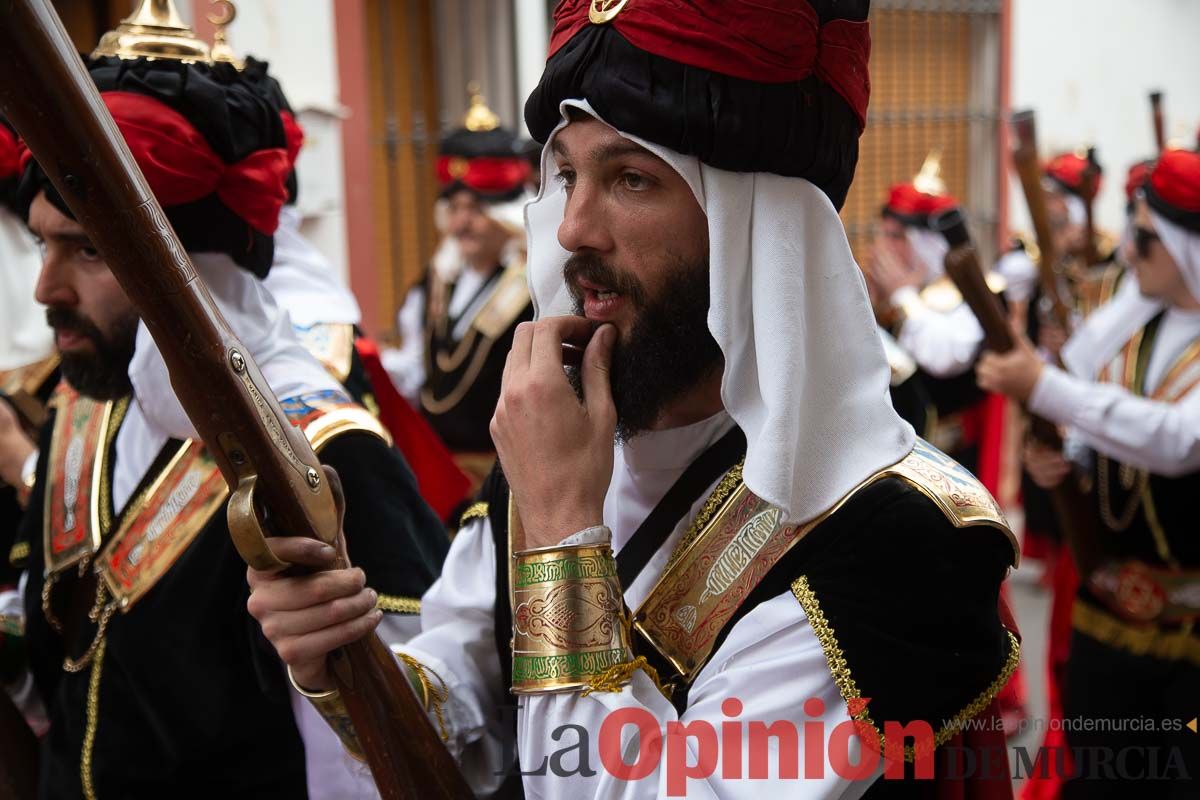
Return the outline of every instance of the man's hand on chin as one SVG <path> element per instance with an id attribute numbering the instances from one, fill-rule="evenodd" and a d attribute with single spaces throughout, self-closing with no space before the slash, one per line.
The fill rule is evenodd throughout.
<path id="1" fill-rule="evenodd" d="M 552 546 L 573 533 L 602 523 L 603 503 L 611 479 L 616 415 L 610 387 L 610 362 L 617 331 L 611 324 L 602 326 L 591 336 L 580 367 L 585 401 L 581 404 L 563 369 L 562 342 L 585 339 L 594 324 L 582 317 L 566 316 L 519 324 L 503 372 L 501 394 L 489 428 L 520 515 L 524 540 L 513 540 L 516 551 Z"/>

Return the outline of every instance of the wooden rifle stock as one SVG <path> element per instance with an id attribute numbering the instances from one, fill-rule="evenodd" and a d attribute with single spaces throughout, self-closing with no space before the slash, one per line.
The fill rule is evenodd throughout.
<path id="1" fill-rule="evenodd" d="M 944 235 L 950 247 L 944 260 L 945 271 L 984 330 L 986 348 L 998 353 L 1009 352 L 1015 345 L 1007 316 L 999 300 L 988 286 L 977 252 L 971 242 L 962 210 L 955 208 L 938 215 L 930 222 L 933 228 Z M 1068 476 L 1051 493 L 1056 516 L 1083 575 L 1087 575 L 1096 564 L 1094 553 L 1098 539 L 1098 530 L 1091 501 L 1082 491 L 1073 476 Z M 1031 414 L 1031 434 L 1035 440 L 1049 448 L 1061 451 L 1063 443 L 1056 426 L 1052 422 Z"/>
<path id="2" fill-rule="evenodd" d="M 1163 93 L 1160 91 L 1150 92 L 1149 96 L 1151 107 L 1156 147 L 1157 154 L 1161 155 L 1166 148 L 1164 111 L 1163 106 Z"/>
<path id="3" fill-rule="evenodd" d="M 246 348 L 234 336 L 165 217 L 48 0 L 3 0 L 0 4 L 0 109 L 11 121 L 138 310 L 166 361 L 174 391 L 233 492 L 229 503 L 230 527 L 240 553 L 254 566 L 268 566 L 274 559 L 264 542 L 260 511 L 269 511 L 272 529 L 334 542 L 338 527 L 336 503 L 318 460 L 300 430 L 290 424 Z M 382 796 L 388 800 L 413 797 L 466 798 L 472 794 L 387 647 L 373 634 L 331 655 L 330 665 Z"/>
<path id="4" fill-rule="evenodd" d="M 1087 165 L 1081 179 L 1081 192 L 1085 206 L 1085 240 L 1084 258 L 1088 266 L 1099 263 L 1101 259 L 1097 246 L 1097 239 L 1094 218 L 1094 209 L 1095 199 L 1098 192 L 1101 168 L 1097 159 L 1095 147 L 1089 147 L 1087 151 Z"/>
<path id="5" fill-rule="evenodd" d="M 1046 208 L 1045 191 L 1042 184 L 1042 169 L 1038 155 L 1034 114 L 1032 109 L 1013 113 L 1012 124 L 1016 146 L 1013 151 L 1013 163 L 1019 177 L 1029 210 L 1039 251 L 1039 275 L 1042 291 L 1052 304 L 1052 310 L 1056 321 L 1065 330 L 1070 330 L 1070 310 L 1061 297 L 1056 269 L 1060 255 L 1056 249 Z"/>

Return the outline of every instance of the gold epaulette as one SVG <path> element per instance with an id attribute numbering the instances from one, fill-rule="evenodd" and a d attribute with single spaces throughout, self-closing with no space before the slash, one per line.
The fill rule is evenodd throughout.
<path id="1" fill-rule="evenodd" d="M 1040 259 L 1040 250 L 1033 234 L 1025 231 L 1016 231 L 1009 234 L 1011 239 L 1018 241 L 1028 257 L 1036 264 Z"/>
<path id="2" fill-rule="evenodd" d="M 56 354 L 45 359 L 23 366 L 8 370 L 0 371 L 0 393 L 7 395 L 22 393 L 33 395 L 37 395 L 45 383 L 49 379 L 60 364 L 60 357 Z"/>
<path id="3" fill-rule="evenodd" d="M 926 286 L 920 293 L 921 299 L 928 308 L 943 313 L 951 312 L 963 303 L 962 295 L 949 277 L 944 275 Z M 985 279 L 988 287 L 994 294 L 1002 294 L 1008 287 L 1006 279 L 998 272 L 992 271 L 987 274 Z"/>
<path id="4" fill-rule="evenodd" d="M 683 679 L 690 682 L 711 656 L 719 634 L 763 578 L 798 543 L 866 487 L 892 476 L 903 480 L 932 501 L 955 527 L 990 526 L 1004 533 L 1012 548 L 1012 565 L 1019 563 L 1019 545 L 993 497 L 969 471 L 922 439 L 917 439 L 913 450 L 900 461 L 873 474 L 816 517 L 799 525 L 786 525 L 783 513 L 752 493 L 740 479 L 740 468 L 735 468 L 733 481 L 723 480 L 677 548 L 661 578 L 634 615 L 633 627 L 670 662 Z"/>
<path id="5" fill-rule="evenodd" d="M 972 473 L 923 439 L 918 438 L 912 452 L 898 463 L 881 471 L 855 490 L 860 489 L 885 477 L 900 477 L 934 502 L 956 528 L 987 524 L 1005 533 L 1013 549 L 1012 565 L 1017 566 L 1020 556 L 1019 543 L 994 498 Z"/>
<path id="6" fill-rule="evenodd" d="M 40 398 L 47 383 L 54 375 L 60 363 L 60 358 L 57 354 L 48 358 L 20 367 L 5 371 L 0 371 L 0 394 L 4 395 L 17 412 L 25 426 L 31 431 L 41 427 L 46 420 L 49 404 L 43 404 Z"/>

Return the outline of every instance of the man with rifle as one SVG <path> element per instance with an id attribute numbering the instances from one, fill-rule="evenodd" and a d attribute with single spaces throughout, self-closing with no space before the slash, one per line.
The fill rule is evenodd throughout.
<path id="1" fill-rule="evenodd" d="M 930 441 L 975 473 L 995 492 L 998 481 L 1004 407 L 976 388 L 972 369 L 983 346 L 983 332 L 942 267 L 948 247 L 942 235 L 931 228 L 930 219 L 961 204 L 948 192 L 940 173 L 940 155 L 935 151 L 928 156 L 916 178 L 892 186 L 882 209 L 879 234 L 865 271 L 869 281 L 892 310 L 896 319 L 891 327 L 900 346 L 913 357 L 920 369 L 918 376 L 932 400 Z M 988 274 L 989 282 L 998 293 L 1006 286 L 997 272 Z"/>
<path id="2" fill-rule="evenodd" d="M 371 788 L 364 768 L 350 761 L 309 703 L 290 690 L 284 670 L 246 610 L 245 572 L 226 523 L 227 485 L 180 408 L 159 355 L 126 294 L 39 164 L 23 156 L 19 205 L 45 252 L 37 287 L 63 361 L 64 381 L 55 393 L 53 415 L 40 435 L 34 491 L 19 533 L 27 665 L 51 721 L 42 749 L 40 796 L 49 798 L 214 795 L 245 797 L 359 796 Z M 405 462 L 387 445 L 381 428 L 301 346 L 260 281 L 273 263 L 273 240 L 290 164 L 279 113 L 229 64 L 191 63 L 126 51 L 87 59 L 90 75 L 193 262 L 296 425 L 344 479 L 345 545 L 357 566 L 331 582 L 354 591 L 334 618 L 365 615 L 391 643 L 404 640 L 415 628 L 419 597 L 436 576 L 447 546 L 441 525 L 421 500 Z M 205 392 L 208 387 L 194 384 L 180 391 Z"/>
<path id="3" fill-rule="evenodd" d="M 1200 558 L 1193 505 L 1200 459 L 1200 154 L 1167 150 L 1139 189 L 1124 254 L 1133 271 L 1112 300 L 1086 320 L 1062 348 L 1064 370 L 1042 363 L 1026 338 L 1006 355 L 986 354 L 979 368 L 980 385 L 1026 402 L 1032 412 L 1068 428 L 1068 436 L 1087 448 L 1099 523 L 1098 541 L 1087 543 L 1096 566 L 1083 572 L 1071 619 L 1073 629 L 1062 704 L 1065 717 L 1112 720 L 1110 730 L 1066 730 L 1071 748 L 1105 746 L 1143 761 L 1153 757 L 1161 770 L 1200 774 L 1193 732 L 1164 726 L 1145 731 L 1133 719 L 1187 717 L 1200 701 L 1200 637 L 1194 626 L 1200 611 Z M 1151 779 L 1140 784 L 1072 780 L 1065 784 L 1063 797 L 1176 797 L 1182 783 Z M 1039 451 L 1037 471 L 1045 484 L 1074 479 L 1062 456 Z"/>
<path id="4" fill-rule="evenodd" d="M 887 796 L 896 786 L 931 798 L 945 788 L 938 779 L 903 785 L 885 778 L 873 723 L 927 721 L 927 738 L 911 752 L 922 775 L 935 746 L 955 739 L 956 722 L 983 714 L 982 733 L 1003 752 L 993 698 L 1016 664 L 1020 647 L 996 611 L 1000 582 L 1015 558 L 1014 543 L 990 496 L 965 470 L 919 439 L 889 406 L 889 375 L 864 286 L 836 212 L 852 179 L 868 96 L 867 2 L 684 3 L 561 3 L 546 72 L 525 108 L 530 131 L 547 146 L 541 193 L 527 209 L 530 285 L 538 320 L 518 327 L 491 429 L 503 468 L 484 485 L 484 506 L 455 538 L 442 578 L 422 599 L 422 633 L 403 648 L 403 657 L 450 750 L 481 796 L 497 789 L 533 797 L 657 797 L 694 787 L 722 798 Z M 320 594 L 318 582 L 250 571 L 252 610 L 272 631 L 286 617 L 296 626 L 273 637 L 302 687 L 337 699 L 320 622 L 337 601 Z M 800 780 L 785 764 L 759 779 L 744 778 L 741 742 L 731 743 L 720 772 L 707 730 L 744 721 L 794 725 L 817 755 Z M 1007 769 L 962 780 L 961 797 L 1011 794 Z M 284 561 L 314 563 L 300 538 L 275 538 L 271 546 Z M 888 776 L 906 772 L 903 736 L 892 736 Z M 641 719 L 602 744 L 595 737 L 613 717 Z M 616 765 L 639 759 L 630 737 L 639 729 L 646 757 L 636 778 Z M 515 718 L 495 713 L 512 691 L 522 697 Z M 703 766 L 675 763 L 693 746 L 703 750 Z M 840 746 L 831 728 L 862 722 Z M 657 759 L 666 725 L 668 763 Z M 334 627 L 339 631 L 370 620 L 361 616 Z M 778 751 L 798 755 L 798 738 Z M 582 348 L 581 365 L 563 369 Z M 356 730 L 341 728 L 353 748 Z"/>

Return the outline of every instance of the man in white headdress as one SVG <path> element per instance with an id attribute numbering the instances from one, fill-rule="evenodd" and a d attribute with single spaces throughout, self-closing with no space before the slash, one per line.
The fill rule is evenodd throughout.
<path id="1" fill-rule="evenodd" d="M 1147 730 L 1125 721 L 1197 706 L 1200 683 L 1200 636 L 1193 625 L 1200 614 L 1200 540 L 1196 535 L 1194 500 L 1200 474 L 1200 154 L 1177 150 L 1164 152 L 1136 198 L 1124 255 L 1136 279 L 1123 281 L 1112 300 L 1088 317 L 1062 349 L 1065 370 L 1042 363 L 1026 338 L 1010 354 L 985 354 L 978 369 L 981 385 L 1025 402 L 1033 412 L 1065 427 L 1087 455 L 1095 488 L 1096 538 L 1075 546 L 1081 558 L 1079 588 L 1071 614 L 1072 632 L 1063 693 L 1064 717 L 1113 720 L 1114 727 L 1103 732 L 1067 728 L 1067 744 L 1073 748 L 1096 747 L 1154 749 L 1160 759 L 1181 758 L 1190 776 L 1200 773 L 1192 731 L 1161 728 Z M 1147 773 L 1143 782 L 1067 782 L 1063 797 L 1172 797 L 1172 784 Z M 1074 479 L 1067 461 L 1043 448 L 1031 448 L 1032 471 L 1045 486 Z"/>
<path id="2" fill-rule="evenodd" d="M 865 271 L 881 323 L 888 324 L 895 341 L 884 340 L 889 356 L 894 345 L 918 366 L 914 381 L 930 400 L 924 415 L 915 417 L 900 404 L 903 393 L 893 387 L 897 407 L 913 425 L 925 420 L 930 441 L 976 474 L 993 492 L 997 488 L 1000 469 L 1004 404 L 977 389 L 972 371 L 983 345 L 983 329 L 943 268 L 949 245 L 935 224 L 938 217 L 962 206 L 948 191 L 940 173 L 940 152 L 931 152 L 913 180 L 892 185 L 882 209 L 878 235 Z M 998 269 L 987 274 L 988 285 L 997 293 L 1008 288 Z M 1007 257 L 1000 262 L 1009 264 L 1014 257 Z"/>
<path id="3" fill-rule="evenodd" d="M 994 695 L 1016 664 L 1019 646 L 996 610 L 1000 581 L 1016 556 L 1011 537 L 990 496 L 966 471 L 918 439 L 889 406 L 889 375 L 865 290 L 836 212 L 852 177 L 868 94 L 866 3 L 560 3 L 546 73 L 525 108 L 534 137 L 545 140 L 542 193 L 527 209 L 530 287 L 539 321 L 518 327 L 491 430 L 502 462 L 452 546 L 441 580 L 422 599 L 422 632 L 403 648 L 408 666 L 438 692 L 425 693 L 450 749 L 481 796 L 497 789 L 533 797 L 657 797 L 691 788 L 714 797 L 856 797 L 887 784 L 872 723 L 928 721 L 922 755 L 952 737 L 955 722 L 983 713 L 992 721 Z M 312 602 L 286 643 L 295 680 L 312 691 L 331 688 L 318 624 L 326 605 Z M 752 750 L 749 771 L 739 742 L 729 746 L 717 770 L 716 729 L 733 722 L 793 725 L 798 738 Z M 296 606 L 272 575 L 251 573 L 252 601 L 263 625 Z M 803 724 L 816 756 L 801 777 L 790 772 Z M 284 560 L 304 559 L 303 542 L 272 540 Z M 564 344 L 583 350 L 581 366 L 564 371 Z M 516 716 L 497 713 L 510 690 L 522 697 Z M 766 751 L 785 760 L 758 772 Z M 688 750 L 701 761 L 694 769 L 678 763 Z M 667 760 L 658 761 L 665 727 Z M 932 796 L 937 780 L 917 787 Z"/>
<path id="4" fill-rule="evenodd" d="M 437 168 L 440 191 L 434 212 L 442 239 L 423 280 L 411 289 L 397 318 L 402 347 L 383 352 L 383 363 L 402 392 L 415 403 L 472 481 L 472 492 L 478 488 L 495 463 L 495 453 L 487 427 L 498 398 L 504 361 L 517 324 L 532 318 L 533 310 L 526 286 L 522 209 L 530 197 L 525 186 L 531 171 L 525 144 L 501 123 L 476 91 L 462 125 L 442 138 Z"/>

